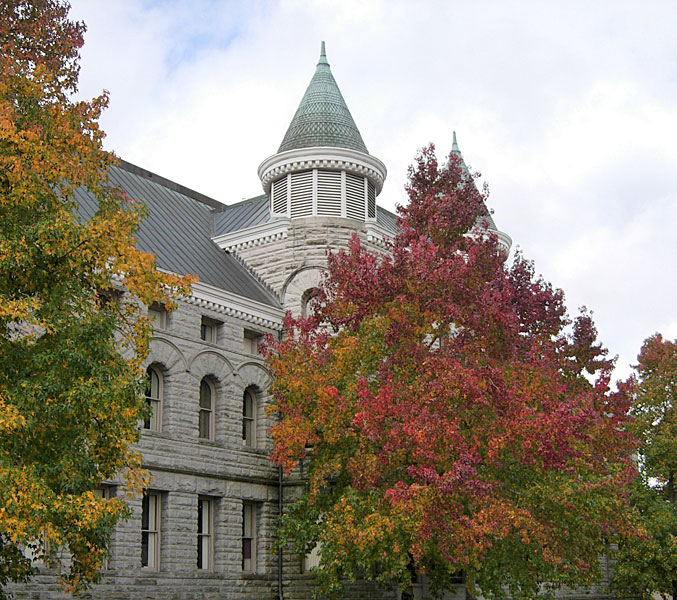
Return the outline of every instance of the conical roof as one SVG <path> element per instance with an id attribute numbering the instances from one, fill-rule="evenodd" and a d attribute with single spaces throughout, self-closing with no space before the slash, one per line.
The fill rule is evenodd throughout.
<path id="1" fill-rule="evenodd" d="M 465 175 L 470 176 L 470 173 L 465 162 L 462 154 L 458 145 L 455 131 L 453 131 L 453 139 L 452 144 L 451 153 L 457 156 L 460 160 L 460 165 L 462 170 Z"/>
<path id="2" fill-rule="evenodd" d="M 325 52 L 325 43 L 322 41 L 320 58 L 314 74 L 279 148 L 278 152 L 302 148 L 326 146 L 352 149 L 368 154 L 367 149 L 333 76 Z"/>
<path id="3" fill-rule="evenodd" d="M 455 131 L 453 131 L 453 139 L 452 143 L 451 154 L 455 155 L 459 158 L 460 162 L 461 169 L 463 170 L 464 174 L 470 176 L 470 173 L 462 154 L 458 145 Z M 492 216 L 490 212 L 483 216 L 477 218 L 477 222 L 480 223 L 484 220 L 487 220 L 489 229 L 496 231 L 499 231 Z"/>

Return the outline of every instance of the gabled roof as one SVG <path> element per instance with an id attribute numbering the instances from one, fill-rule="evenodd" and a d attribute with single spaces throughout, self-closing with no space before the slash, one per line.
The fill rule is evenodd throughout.
<path id="1" fill-rule="evenodd" d="M 132 200 L 143 201 L 147 208 L 147 216 L 142 222 L 136 236 L 138 249 L 155 255 L 157 268 L 179 274 L 197 274 L 200 281 L 237 295 L 280 309 L 280 303 L 272 293 L 256 279 L 254 275 L 233 256 L 217 247 L 212 241 L 213 223 L 217 208 L 226 208 L 221 203 L 124 161 L 120 161 L 120 165 L 110 168 L 109 179 L 111 184 L 124 190 Z M 79 215 L 85 219 L 91 218 L 97 209 L 96 198 L 81 187 L 74 193 L 79 205 Z"/>
<path id="2" fill-rule="evenodd" d="M 322 42 L 320 58 L 314 74 L 279 148 L 278 153 L 289 150 L 310 147 L 340 147 L 359 151 L 368 154 L 368 151 L 332 74 L 326 57 L 324 41 Z"/>

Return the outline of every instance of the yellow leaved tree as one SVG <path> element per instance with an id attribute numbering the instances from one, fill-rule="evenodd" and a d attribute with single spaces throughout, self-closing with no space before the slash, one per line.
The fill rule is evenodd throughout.
<path id="1" fill-rule="evenodd" d="M 103 499 L 93 492 L 103 480 L 121 476 L 132 493 L 145 483 L 139 456 L 129 447 L 139 437 L 139 423 L 147 414 L 142 363 L 147 351 L 150 328 L 141 308 L 155 301 L 170 302 L 170 295 L 187 292 L 190 281 L 157 272 L 153 257 L 135 249 L 134 234 L 144 209 L 107 184 L 107 171 L 114 158 L 103 150 L 97 119 L 107 103 L 106 93 L 86 103 L 71 99 L 77 88 L 79 49 L 83 43 L 84 24 L 68 20 L 69 5 L 62 0 L 0 0 L 0 598 L 4 584 L 28 579 L 34 570 L 27 556 L 54 561 L 54 549 L 62 549 L 69 558 L 61 570 L 66 588 L 78 589 L 95 580 L 115 523 L 127 513 L 123 498 Z M 88 221 L 79 218 L 73 191 L 82 186 L 98 199 L 98 212 Z"/>

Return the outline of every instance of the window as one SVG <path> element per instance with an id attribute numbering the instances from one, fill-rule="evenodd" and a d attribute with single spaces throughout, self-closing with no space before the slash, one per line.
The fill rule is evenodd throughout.
<path id="1" fill-rule="evenodd" d="M 153 367 L 147 368 L 147 375 L 148 379 L 145 397 L 146 401 L 150 408 L 151 412 L 150 416 L 144 421 L 144 428 L 153 431 L 161 431 L 161 425 L 162 404 L 163 386 L 163 381 L 159 372 Z"/>
<path id="2" fill-rule="evenodd" d="M 213 567 L 213 525 L 214 501 L 206 498 L 198 498 L 197 523 L 197 568 L 203 570 L 211 570 Z"/>
<path id="3" fill-rule="evenodd" d="M 165 329 L 167 325 L 167 312 L 164 306 L 158 303 L 153 303 L 149 308 L 148 312 L 148 316 L 151 321 L 154 330 L 159 329 Z"/>
<path id="4" fill-rule="evenodd" d="M 50 555 L 53 555 L 49 542 L 42 537 L 25 544 L 19 544 L 18 547 L 24 557 L 29 560 L 33 568 L 40 567 L 48 567 L 50 562 Z"/>
<path id="5" fill-rule="evenodd" d="M 307 573 L 312 569 L 320 565 L 320 557 L 319 552 L 320 548 L 320 544 L 318 542 L 313 548 L 310 553 L 304 556 L 303 561 L 302 568 L 302 572 Z"/>
<path id="6" fill-rule="evenodd" d="M 115 497 L 114 487 L 109 485 L 105 485 L 92 490 L 93 495 L 106 500 L 110 499 Z"/>
<path id="7" fill-rule="evenodd" d="M 301 317 L 308 317 L 312 316 L 315 312 L 315 307 L 319 304 L 318 299 L 318 289 L 315 287 L 307 289 L 302 295 L 301 298 Z"/>
<path id="8" fill-rule="evenodd" d="M 92 492 L 94 495 L 102 499 L 107 500 L 115 497 L 115 491 L 113 486 L 108 485 L 104 485 L 104 486 L 93 489 Z M 102 557 L 100 569 L 105 570 L 109 568 L 110 548 L 110 542 L 107 549 L 107 555 L 105 552 L 103 557 Z"/>
<path id="9" fill-rule="evenodd" d="M 141 530 L 142 534 L 141 549 L 141 566 L 156 570 L 159 568 L 160 546 L 160 519 L 161 499 L 160 494 L 149 492 L 144 495 L 142 502 L 142 519 Z"/>
<path id="10" fill-rule="evenodd" d="M 254 503 L 245 502 L 243 505 L 243 523 L 242 546 L 242 569 L 246 572 L 256 572 L 256 529 L 257 507 Z"/>
<path id="11" fill-rule="evenodd" d="M 102 310 L 108 308 L 117 303 L 122 299 L 123 293 L 122 291 L 114 288 L 108 288 L 104 289 L 100 289 L 96 290 L 96 301 L 99 309 Z"/>
<path id="12" fill-rule="evenodd" d="M 253 354 L 258 354 L 259 349 L 259 345 L 263 338 L 262 334 L 256 331 L 245 329 L 244 332 L 244 349 L 246 353 Z"/>
<path id="13" fill-rule="evenodd" d="M 213 399 L 214 395 L 211 383 L 206 378 L 201 381 L 199 399 L 199 437 L 203 439 L 213 439 Z"/>
<path id="14" fill-rule="evenodd" d="M 256 397 L 252 389 L 245 389 L 243 397 L 243 410 L 242 437 L 244 446 L 252 448 L 256 448 Z"/>
<path id="15" fill-rule="evenodd" d="M 202 340 L 211 343 L 217 343 L 218 335 L 218 329 L 221 323 L 212 319 L 206 317 L 202 317 L 201 323 L 201 327 L 200 336 Z"/>
<path id="16" fill-rule="evenodd" d="M 301 565 L 301 572 L 304 573 L 310 572 L 314 568 L 319 566 L 321 561 L 320 556 L 322 542 L 318 541 L 309 553 L 304 556 Z M 319 525 L 324 517 L 324 513 L 320 513 L 316 522 Z"/>

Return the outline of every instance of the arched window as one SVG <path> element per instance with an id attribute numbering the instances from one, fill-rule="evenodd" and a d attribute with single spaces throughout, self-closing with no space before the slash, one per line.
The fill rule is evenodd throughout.
<path id="1" fill-rule="evenodd" d="M 150 406 L 151 413 L 144 422 L 144 428 L 153 431 L 161 431 L 162 411 L 163 383 L 162 376 L 156 368 L 150 367 L 146 370 L 148 379 L 145 396 L 147 404 Z"/>
<path id="2" fill-rule="evenodd" d="M 315 287 L 307 289 L 302 295 L 301 298 L 301 313 L 303 317 L 308 317 L 312 315 L 314 311 L 314 306 L 318 300 L 318 289 Z"/>
<path id="3" fill-rule="evenodd" d="M 243 398 L 243 410 L 242 437 L 244 446 L 252 448 L 256 448 L 256 396 L 253 390 L 248 388 L 244 391 Z"/>
<path id="4" fill-rule="evenodd" d="M 203 439 L 213 439 L 214 431 L 214 414 L 213 410 L 214 406 L 214 393 L 212 385 L 205 377 L 201 382 L 200 386 L 199 405 L 199 437 Z"/>

